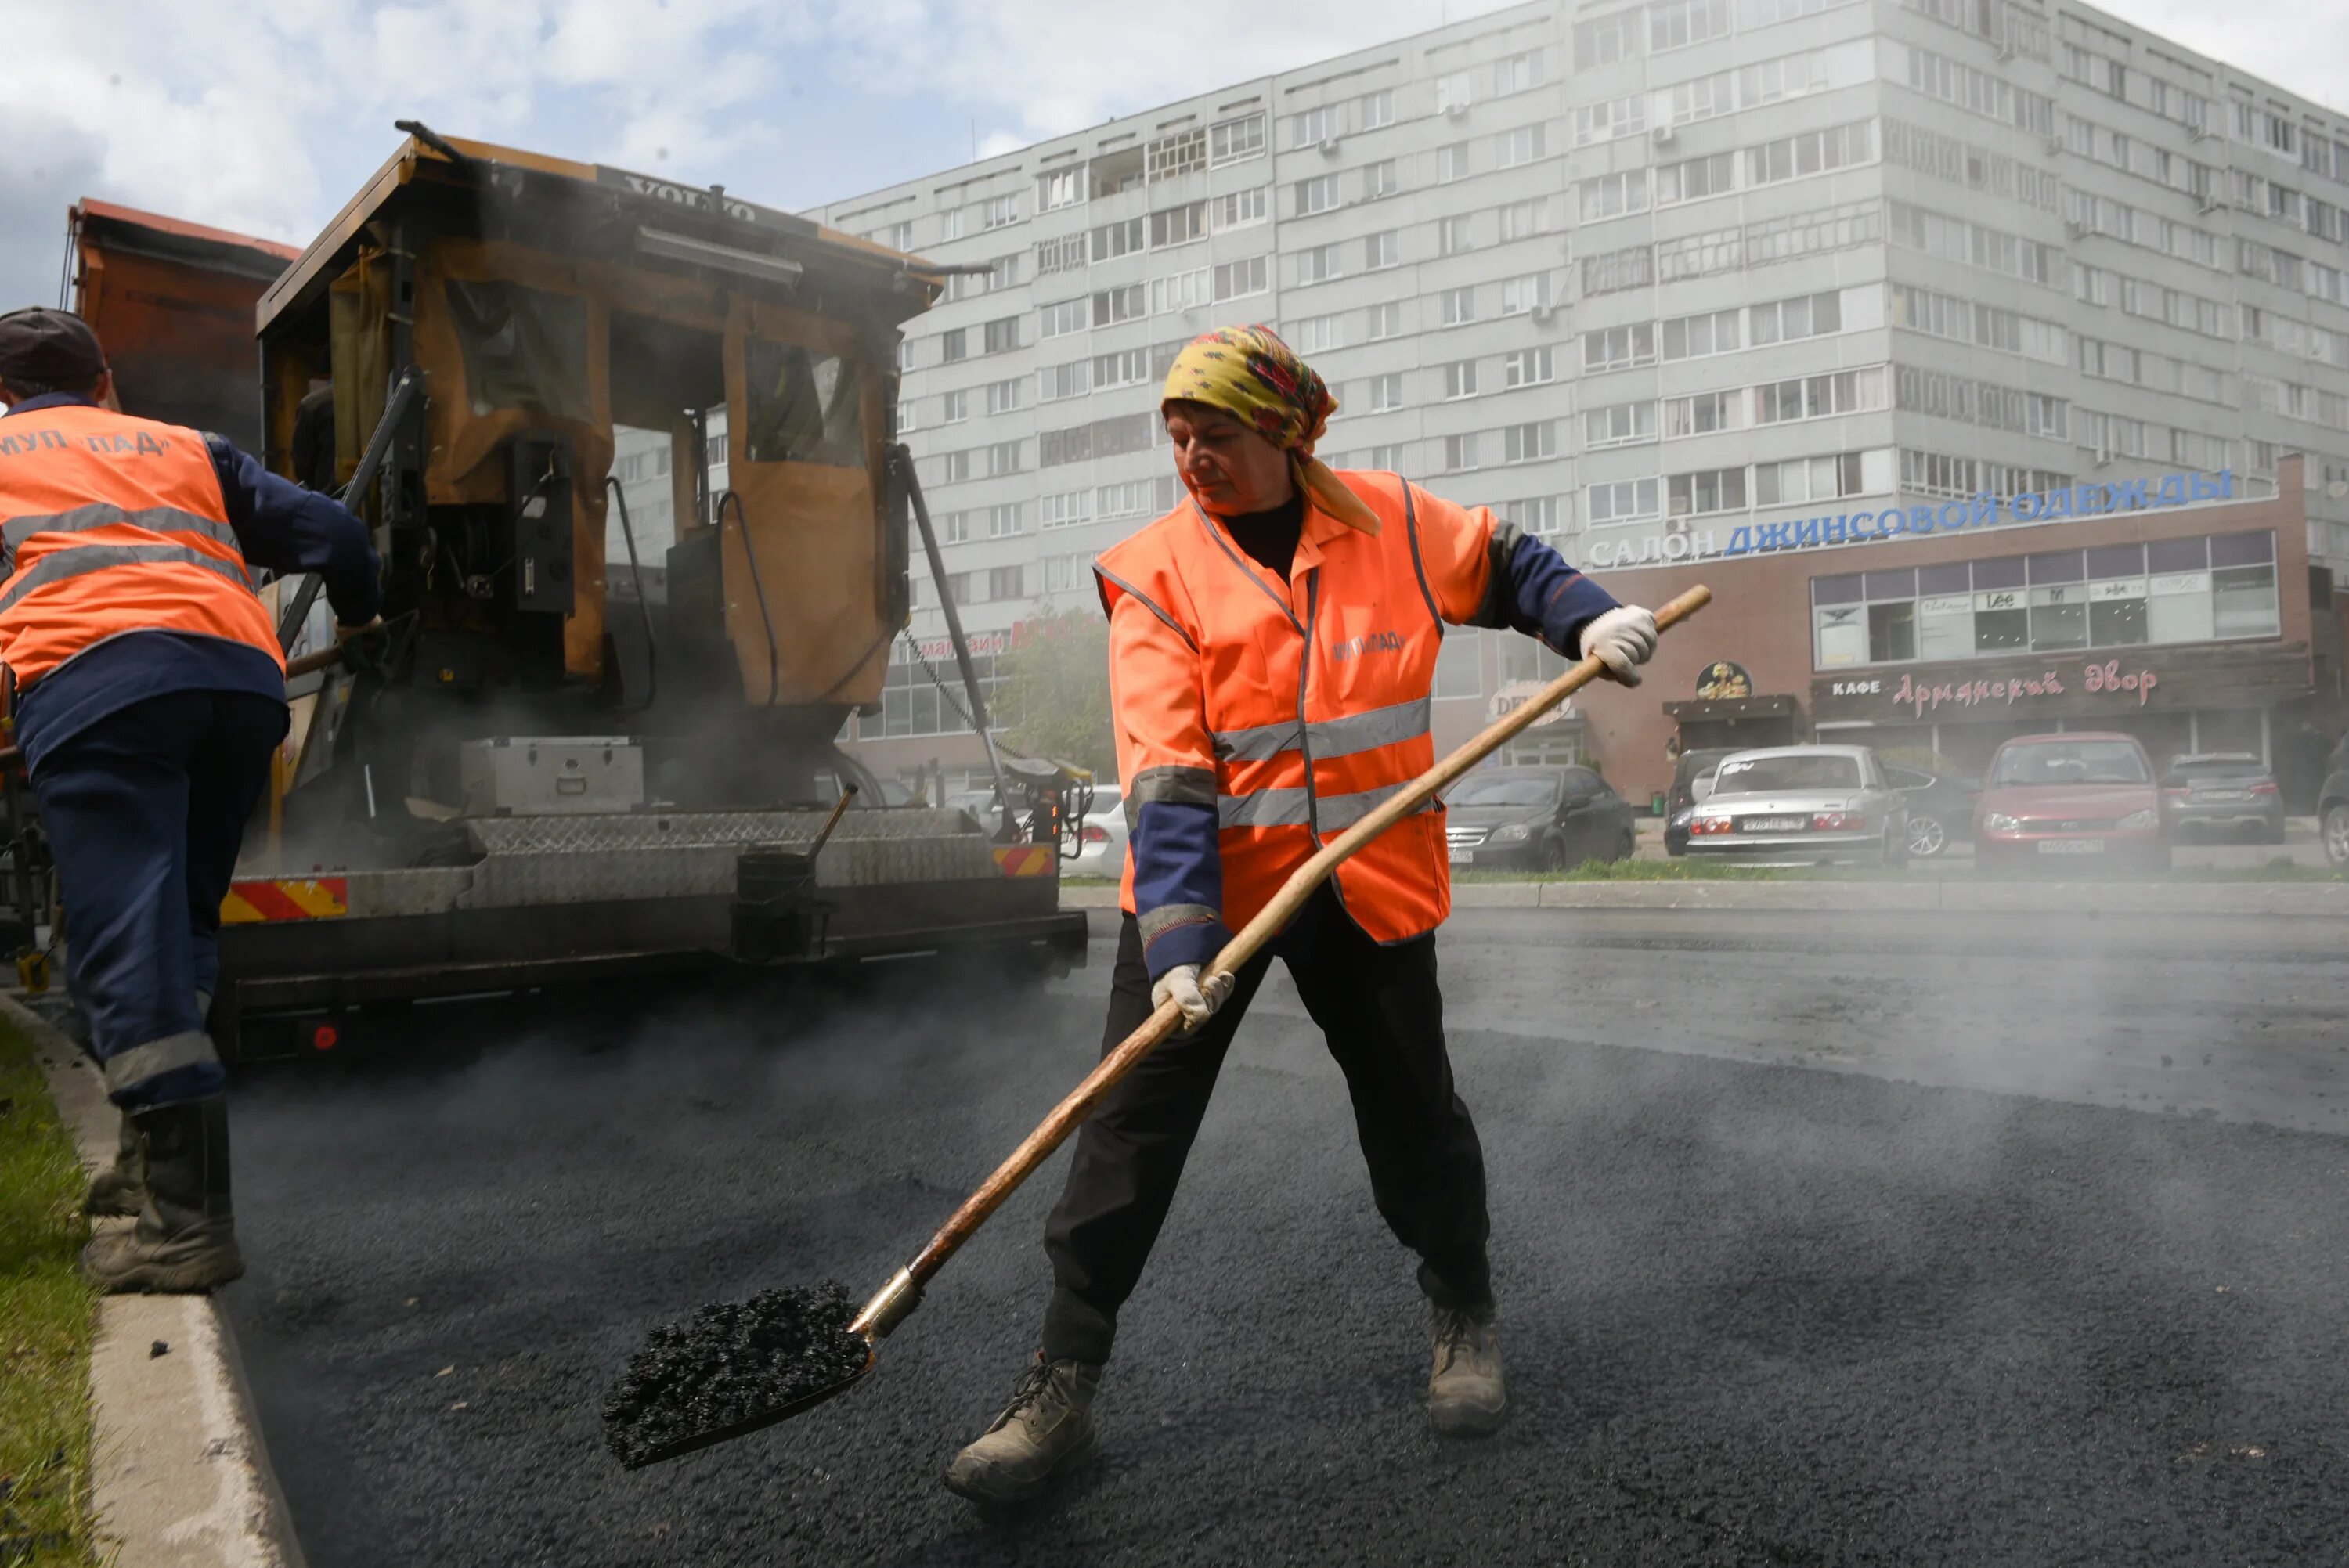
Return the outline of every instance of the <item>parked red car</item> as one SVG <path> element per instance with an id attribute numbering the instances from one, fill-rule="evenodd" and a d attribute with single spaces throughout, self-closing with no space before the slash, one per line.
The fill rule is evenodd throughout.
<path id="1" fill-rule="evenodd" d="M 2080 732 L 2019 737 L 2004 742 L 1993 758 L 1976 811 L 1975 862 L 1978 869 L 2032 867 L 2088 872 L 2096 868 L 2167 869 L 2171 861 L 2160 797 L 2148 757 L 2137 740 L 2125 734 Z"/>

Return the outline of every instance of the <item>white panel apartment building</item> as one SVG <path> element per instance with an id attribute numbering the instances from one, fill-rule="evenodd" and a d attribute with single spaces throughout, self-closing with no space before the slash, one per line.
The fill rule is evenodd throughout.
<path id="1" fill-rule="evenodd" d="M 1530 4 L 1174 104 L 822 209 L 821 221 L 946 263 L 987 265 L 908 328 L 898 417 L 941 529 L 951 587 L 981 643 L 1038 612 L 1091 603 L 1090 560 L 1176 500 L 1156 393 L 1174 349 L 1213 325 L 1271 321 L 1330 380 L 1344 406 L 1320 449 L 1335 465 L 1396 469 L 1458 501 L 1488 504 L 1594 571 L 1719 552 L 1757 522 L 2228 469 L 2240 495 L 2271 492 L 2280 452 L 2306 451 L 2313 562 L 2349 568 L 2349 119 L 2081 5 L 2014 0 L 1656 0 L 1651 5 Z M 1447 647 L 1437 696 L 1472 699 L 1535 669 L 1523 640 L 1467 632 Z M 961 724 L 910 670 L 861 738 L 951 734 Z M 944 624 L 917 556 L 914 636 L 940 638 Z"/>

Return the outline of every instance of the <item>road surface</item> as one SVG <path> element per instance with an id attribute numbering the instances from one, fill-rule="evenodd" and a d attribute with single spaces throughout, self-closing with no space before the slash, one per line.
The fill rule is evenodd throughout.
<path id="1" fill-rule="evenodd" d="M 949 1455 L 995 1412 L 1031 1346 L 1047 1276 L 1038 1241 L 1057 1160 L 955 1262 L 855 1395 L 781 1429 L 643 1472 L 620 1472 L 600 1445 L 600 1393 L 647 1326 L 707 1300 L 833 1275 L 861 1295 L 882 1282 L 1091 1061 L 1107 954 L 1040 999 L 917 973 L 864 1000 L 543 1005 L 523 1018 L 439 1009 L 385 1060 L 320 1058 L 247 1075 L 235 1100 L 240 1219 L 252 1273 L 227 1295 L 275 1462 L 314 1568 L 393 1563 L 604 1564 L 1074 1563 L 2335 1564 L 2349 1559 L 2349 968 L 2343 924 L 1530 912 L 1465 913 L 1443 938 L 1454 1056 L 1487 1148 L 1514 1420 L 1486 1444 L 1439 1442 L 1423 1423 L 1423 1309 L 1371 1205 L 1340 1080 L 1284 979 L 1268 986 L 1235 1054 L 1103 1392 L 1104 1454 L 1057 1501 L 1001 1518 L 979 1514 L 937 1484 Z"/>

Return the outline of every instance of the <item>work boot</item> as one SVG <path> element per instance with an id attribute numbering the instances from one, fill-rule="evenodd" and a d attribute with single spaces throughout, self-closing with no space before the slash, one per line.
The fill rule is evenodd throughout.
<path id="1" fill-rule="evenodd" d="M 1450 1436 L 1484 1436 L 1496 1429 L 1506 1409 L 1506 1394 L 1492 1307 L 1461 1308 L 1437 1304 L 1433 1308 L 1433 1367 L 1428 1387 L 1428 1413 L 1435 1430 Z"/>
<path id="2" fill-rule="evenodd" d="M 241 1277 L 244 1266 L 234 1238 L 230 1196 L 229 1150 L 224 1096 L 213 1095 L 197 1100 L 139 1110 L 132 1118 L 146 1147 L 146 1198 L 133 1228 L 96 1236 L 82 1252 L 83 1274 L 110 1293 L 197 1293 Z"/>
<path id="3" fill-rule="evenodd" d="M 94 1217 L 136 1217 L 146 1202 L 145 1153 L 142 1140 L 129 1113 L 118 1111 L 120 1124 L 117 1161 L 93 1177 L 84 1205 L 85 1212 Z"/>
<path id="4" fill-rule="evenodd" d="M 959 1495 L 982 1504 L 1008 1504 L 1033 1499 L 1090 1455 L 1096 1443 L 1091 1408 L 1100 1386 L 1102 1366 L 1071 1359 L 1046 1362 L 1040 1352 L 1034 1364 L 1022 1375 L 1010 1402 L 982 1436 L 959 1452 L 946 1474 L 946 1485 Z"/>

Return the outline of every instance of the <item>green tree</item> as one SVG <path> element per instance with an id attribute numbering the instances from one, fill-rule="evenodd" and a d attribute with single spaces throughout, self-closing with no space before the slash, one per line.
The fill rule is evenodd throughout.
<path id="1" fill-rule="evenodd" d="M 1099 613 L 1073 612 L 1035 617 L 1023 624 L 1012 650 L 998 656 L 997 701 L 1002 710 L 1007 741 L 1024 754 L 1070 762 L 1092 771 L 1099 779 L 1114 779 L 1116 770 L 1108 673 L 1108 626 Z"/>

